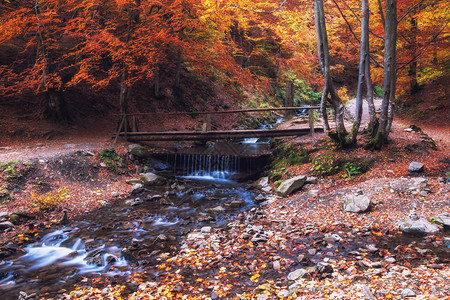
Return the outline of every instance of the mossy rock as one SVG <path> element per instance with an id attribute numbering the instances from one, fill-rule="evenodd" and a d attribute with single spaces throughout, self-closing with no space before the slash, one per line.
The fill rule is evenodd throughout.
<path id="1" fill-rule="evenodd" d="M 344 171 L 345 173 L 342 177 L 349 177 L 362 174 L 368 171 L 370 167 L 373 163 L 373 159 L 366 157 L 351 157 L 339 154 L 333 151 L 329 151 L 321 154 L 315 157 L 312 161 L 312 171 L 318 175 L 324 176 L 328 176 L 336 174 Z"/>

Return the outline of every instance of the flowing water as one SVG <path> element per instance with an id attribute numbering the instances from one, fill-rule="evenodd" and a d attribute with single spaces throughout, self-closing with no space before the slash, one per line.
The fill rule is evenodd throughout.
<path id="1" fill-rule="evenodd" d="M 54 295 L 87 278 L 97 278 L 97 282 L 121 283 L 133 272 L 145 270 L 158 277 L 158 270 L 152 269 L 160 253 L 175 251 L 188 232 L 195 228 L 206 226 L 219 227 L 223 226 L 239 213 L 253 205 L 254 192 L 244 185 L 228 179 L 236 170 L 236 158 L 217 158 L 219 164 L 225 169 L 204 170 L 186 161 L 189 172 L 184 172 L 185 176 L 178 177 L 168 193 L 165 187 L 156 187 L 138 195 L 133 195 L 132 199 L 139 198 L 138 205 L 132 206 L 123 199 L 113 204 L 94 211 L 71 223 L 41 237 L 39 241 L 25 247 L 22 254 L 0 263 L 0 293 L 8 299 L 16 299 L 20 290 L 29 293 L 36 292 L 40 295 Z M 212 213 L 208 210 L 220 205 L 226 210 L 222 213 Z M 229 205 L 234 201 L 240 205 Z M 212 161 L 216 158 L 208 157 Z"/>

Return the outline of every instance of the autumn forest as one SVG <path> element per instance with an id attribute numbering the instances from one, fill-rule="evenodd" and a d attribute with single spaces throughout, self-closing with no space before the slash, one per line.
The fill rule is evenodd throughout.
<path id="1" fill-rule="evenodd" d="M 449 130 L 450 4 L 444 0 L 0 0 L 0 294 L 6 299 L 299 299 L 449 299 L 450 257 L 450 145 Z"/>

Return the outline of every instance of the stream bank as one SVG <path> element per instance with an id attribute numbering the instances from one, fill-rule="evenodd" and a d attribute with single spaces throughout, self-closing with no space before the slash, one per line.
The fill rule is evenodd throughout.
<path id="1" fill-rule="evenodd" d="M 418 200 L 417 214 L 429 218 L 448 211 L 448 185 L 439 179 L 446 173 L 445 154 L 442 149 L 409 153 L 406 146 L 414 141 L 408 132 L 408 144 L 397 143 L 378 153 L 364 152 L 361 148 L 347 154 L 358 157 L 373 156 L 374 164 L 366 174 L 343 179 L 342 173 L 320 178 L 316 184 L 306 186 L 289 196 L 274 199 L 254 207 L 237 208 L 230 219 L 222 226 L 202 222 L 180 236 L 169 233 L 165 236 L 168 241 L 149 263 L 136 266 L 142 270 L 129 274 L 122 282 L 113 277 L 108 280 L 95 275 L 73 284 L 65 292 L 62 288 L 53 294 L 48 291 L 38 291 L 45 298 L 72 298 L 76 299 L 103 298 L 114 295 L 132 299 L 173 299 L 187 297 L 191 299 L 223 298 L 264 299 L 292 298 L 307 299 L 347 299 L 352 297 L 403 298 L 413 295 L 419 299 L 446 299 L 449 276 L 447 238 L 446 232 L 418 237 L 398 234 L 396 223 L 410 214 L 411 203 Z M 342 211 L 342 200 L 346 195 L 355 193 L 361 189 L 374 203 L 372 210 L 361 214 L 349 213 Z M 124 205 L 126 200 L 141 198 L 142 201 L 130 202 L 128 209 L 137 210 L 159 200 L 137 195 L 130 196 L 130 186 L 115 200 Z M 312 167 L 310 159 L 307 163 L 289 168 L 289 176 L 308 174 Z M 424 173 L 412 174 L 407 170 L 411 160 L 424 162 L 426 167 Z M 413 187 L 416 178 L 426 178 L 426 187 Z M 174 235 L 179 246 L 171 249 L 170 239 Z M 100 200 L 93 201 L 99 208 L 105 205 L 99 195 Z M 141 251 L 152 248 L 144 243 L 135 256 Z M 110 198 L 115 191 L 104 185 Z M 67 179 L 79 173 L 62 173 Z M 56 209 L 54 218 L 59 219 L 61 211 Z M 87 189 L 92 181 L 88 180 L 83 187 Z M 170 208 L 176 201 L 172 203 L 160 204 Z M 157 221 L 175 223 L 175 219 Z M 186 183 L 181 181 L 176 184 L 187 187 Z M 122 181 L 133 176 L 121 176 Z M 135 225 L 129 225 L 134 235 Z M 124 248 L 132 245 L 124 243 Z M 213 185 L 209 182 L 206 189 Z"/>

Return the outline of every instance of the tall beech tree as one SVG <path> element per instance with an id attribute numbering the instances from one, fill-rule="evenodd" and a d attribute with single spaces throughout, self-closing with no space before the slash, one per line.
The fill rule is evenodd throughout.
<path id="1" fill-rule="evenodd" d="M 330 59 L 328 43 L 327 31 L 326 27 L 323 0 L 315 0 L 314 4 L 316 29 L 318 48 L 319 61 L 325 82 L 321 100 L 321 111 L 324 130 L 337 141 L 343 145 L 346 141 L 346 137 L 348 133 L 344 125 L 344 106 L 334 86 L 330 71 Z M 336 132 L 330 132 L 330 128 L 326 110 L 326 103 L 328 102 L 333 106 L 336 122 Z"/>

